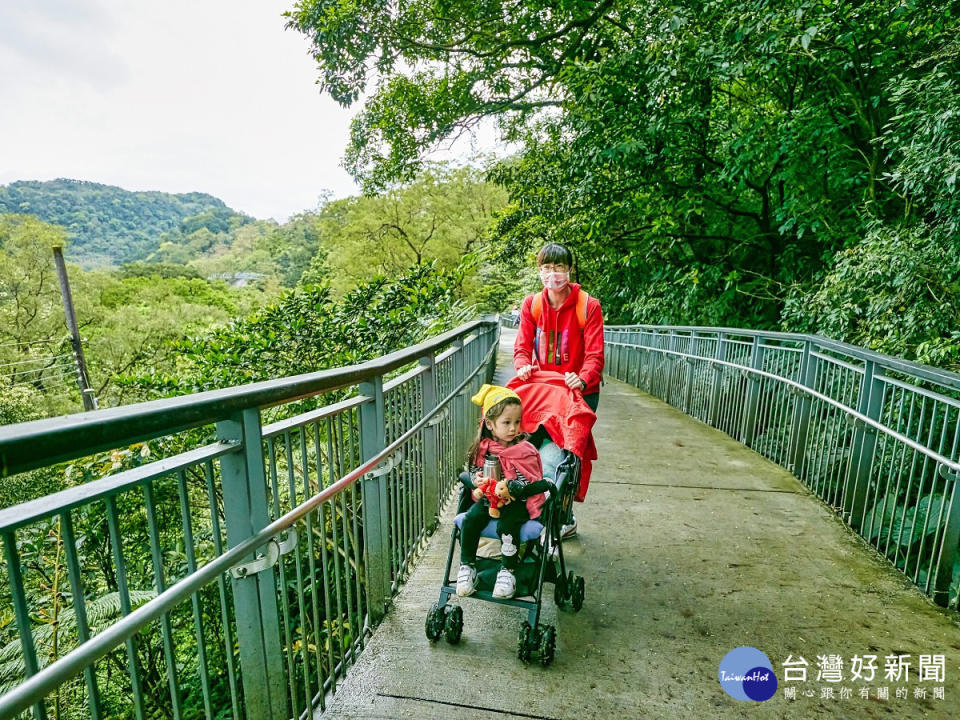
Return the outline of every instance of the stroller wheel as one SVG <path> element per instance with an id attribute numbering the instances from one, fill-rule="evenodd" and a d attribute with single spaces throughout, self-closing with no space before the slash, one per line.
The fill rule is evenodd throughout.
<path id="1" fill-rule="evenodd" d="M 447 642 L 451 644 L 457 644 L 461 639 L 463 628 L 463 611 L 461 606 L 457 605 L 452 608 L 447 614 L 444 622 L 443 629 Z"/>
<path id="2" fill-rule="evenodd" d="M 550 625 L 546 625 L 541 629 L 539 648 L 541 665 L 546 668 L 551 664 L 555 656 L 556 638 L 556 632 L 554 626 Z"/>
<path id="3" fill-rule="evenodd" d="M 438 608 L 438 604 L 434 603 L 430 610 L 428 611 L 425 623 L 425 633 L 428 640 L 433 641 L 438 640 L 444 629 L 444 611 Z"/>
<path id="4" fill-rule="evenodd" d="M 573 609 L 578 612 L 583 607 L 585 595 L 585 582 L 583 576 L 577 576 L 573 584 L 571 589 Z"/>
<path id="5" fill-rule="evenodd" d="M 531 654 L 535 646 L 535 639 L 529 622 L 525 620 L 521 625 L 518 638 L 518 659 L 525 663 L 530 663 Z"/>
<path id="6" fill-rule="evenodd" d="M 565 580 L 562 578 L 557 578 L 554 588 L 554 598 L 555 604 L 558 608 L 562 608 L 567 600 Z"/>

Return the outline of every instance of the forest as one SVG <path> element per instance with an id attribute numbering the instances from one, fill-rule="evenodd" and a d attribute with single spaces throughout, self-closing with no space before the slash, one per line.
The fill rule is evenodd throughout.
<path id="1" fill-rule="evenodd" d="M 486 121 L 520 150 L 492 167 L 488 176 L 509 193 L 509 203 L 497 216 L 491 242 L 500 261 L 522 268 L 545 239 L 569 243 L 579 254 L 581 280 L 602 301 L 608 321 L 772 328 L 812 332 L 927 363 L 956 368 L 960 355 L 960 191 L 960 46 L 956 3 L 947 1 L 727 0 L 669 3 L 650 0 L 479 2 L 468 3 L 401 0 L 386 14 L 379 0 L 339 3 L 299 0 L 288 21 L 311 41 L 322 87 L 342 105 L 359 105 L 344 163 L 370 192 L 416 175 L 431 148 Z"/>
<path id="2" fill-rule="evenodd" d="M 64 228 L 71 241 L 69 260 L 87 267 L 112 266 L 149 259 L 156 259 L 155 254 L 161 245 L 180 246 L 191 256 L 208 249 L 207 239 L 252 221 L 250 217 L 232 211 L 221 200 L 200 192 L 173 194 L 158 192 L 130 192 L 117 187 L 81 180 L 58 179 L 46 182 L 20 181 L 0 187 L 0 214 L 29 214 L 50 224 Z"/>
<path id="3" fill-rule="evenodd" d="M 605 323 L 701 325 L 809 332 L 954 371 L 960 370 L 960 26 L 956 2 L 903 0 L 663 3 L 652 0 L 397 1 L 387 13 L 381 0 L 299 0 L 286 15 L 288 27 L 309 39 L 323 92 L 357 111 L 343 161 L 365 191 L 356 197 L 329 199 L 283 223 L 250 218 L 203 194 L 134 193 L 80 181 L 20 182 L 0 189 L 0 425 L 81 410 L 50 248 L 64 245 L 93 386 L 102 408 L 356 363 L 422 340 L 485 312 L 504 311 L 537 286 L 532 256 L 548 240 L 570 245 L 577 257 L 576 278 L 603 304 Z M 9 478 L 0 483 L 0 508 L 123 470 L 211 439 L 199 431 Z M 25 537 L 20 551 L 31 576 L 31 609 L 46 664 L 70 645 L 56 630 L 70 625 L 61 590 L 65 572 L 60 524 L 53 521 Z M 120 614 L 101 512 L 75 519 L 88 544 L 82 556 L 91 600 L 107 622 Z M 514 152 L 457 164 L 432 161 L 433 150 L 483 125 L 492 125 Z M 6 586 L 0 588 L 0 695 L 22 675 Z M 155 628 L 142 636 L 139 655 L 147 689 L 163 706 L 162 638 Z M 153 571 L 147 562 L 130 570 L 136 605 L 152 597 Z M 132 547 L 145 537 L 144 518 L 131 513 L 121 527 Z M 117 654 L 101 670 L 117 684 L 124 658 Z M 183 491 L 206 503 L 202 478 Z M 65 702 L 56 717 L 82 717 L 82 709 Z M 122 707 L 123 691 L 104 682 L 116 707 Z M 185 565 L 184 556 L 170 553 L 171 573 Z M 194 687 L 185 693 L 195 711 L 201 701 Z M 174 630 L 187 641 L 188 617 Z"/>

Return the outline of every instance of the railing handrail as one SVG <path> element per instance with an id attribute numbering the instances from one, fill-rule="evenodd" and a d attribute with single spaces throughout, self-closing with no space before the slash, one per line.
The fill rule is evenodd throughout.
<path id="1" fill-rule="evenodd" d="M 25 710 L 77 675 L 98 659 L 119 646 L 148 624 L 156 620 L 231 568 L 256 549 L 291 527 L 313 510 L 348 487 L 382 463 L 420 430 L 471 382 L 498 347 L 493 344 L 484 360 L 463 381 L 406 431 L 375 455 L 320 492 L 275 520 L 262 529 L 182 579 L 117 622 L 30 677 L 21 684 L 0 698 L 0 717 L 10 717 Z M 422 343 L 412 348 L 424 348 L 427 352 L 444 343 L 438 342 L 440 338 L 456 339 L 461 333 L 456 330 L 440 336 L 432 343 Z M 381 364 L 379 372 L 387 372 L 410 361 L 394 364 L 393 360 Z M 461 327 L 471 329 L 486 321 L 478 321 Z M 383 360 L 399 354 L 394 353 L 378 360 Z"/>
<path id="2" fill-rule="evenodd" d="M 496 324 L 496 319 L 484 318 L 469 322 L 429 340 L 359 364 L 222 389 L 0 427 L 0 478 L 6 476 L 182 431 L 222 420 L 239 411 L 253 407 L 263 408 L 309 397 L 366 381 L 406 365 L 470 333 L 476 328 Z"/>
<path id="3" fill-rule="evenodd" d="M 806 386 L 800 382 L 756 368 L 728 361 L 704 357 L 662 348 L 653 349 L 660 354 L 676 356 L 686 359 L 704 361 L 712 365 L 720 365 L 783 383 L 798 392 L 806 394 L 838 409 L 850 417 L 901 442 L 955 473 L 960 474 L 960 462 L 955 461 L 913 440 L 907 436 L 824 394 Z M 619 345 L 629 347 L 635 347 L 613 341 L 607 341 L 607 345 Z"/>
<path id="4" fill-rule="evenodd" d="M 699 326 L 622 325 L 605 327 L 605 346 L 611 354 L 609 375 L 646 391 L 738 441 L 790 471 L 849 526 L 941 607 L 957 607 L 954 567 L 960 555 L 960 449 L 960 375 L 811 334 Z"/>
<path id="5" fill-rule="evenodd" d="M 703 333 L 713 335 L 735 335 L 801 342 L 813 342 L 825 348 L 867 361 L 873 361 L 896 371 L 914 375 L 924 380 L 931 381 L 952 389 L 960 390 L 960 374 L 907 360 L 815 334 L 781 332 L 736 328 L 699 326 L 676 326 L 636 324 L 632 325 L 605 325 L 605 331 L 651 330 L 662 333 L 666 332 Z"/>

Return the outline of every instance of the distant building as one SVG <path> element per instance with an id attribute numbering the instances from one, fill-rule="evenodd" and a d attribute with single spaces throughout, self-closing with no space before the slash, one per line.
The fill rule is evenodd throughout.
<path id="1" fill-rule="evenodd" d="M 265 278 L 267 274 L 248 272 L 238 272 L 234 273 L 220 273 L 209 275 L 207 279 L 212 280 L 217 279 L 226 281 L 232 287 L 245 287 L 251 284 L 259 281 Z"/>

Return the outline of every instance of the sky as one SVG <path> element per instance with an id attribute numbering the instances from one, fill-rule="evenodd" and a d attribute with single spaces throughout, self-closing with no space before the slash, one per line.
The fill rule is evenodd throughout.
<path id="1" fill-rule="evenodd" d="M 197 191 L 216 195 L 233 208 L 256 217 L 283 220 L 296 212 L 315 208 L 326 190 L 339 199 L 359 190 L 340 165 L 355 107 L 346 110 L 318 91 L 316 68 L 303 35 L 285 28 L 282 13 L 294 6 L 294 0 L 163 0 L 149 3 L 124 0 L 0 0 L 0 186 L 18 180 L 46 180 L 62 177 L 117 185 L 129 190 L 157 190 L 175 193 Z"/>

